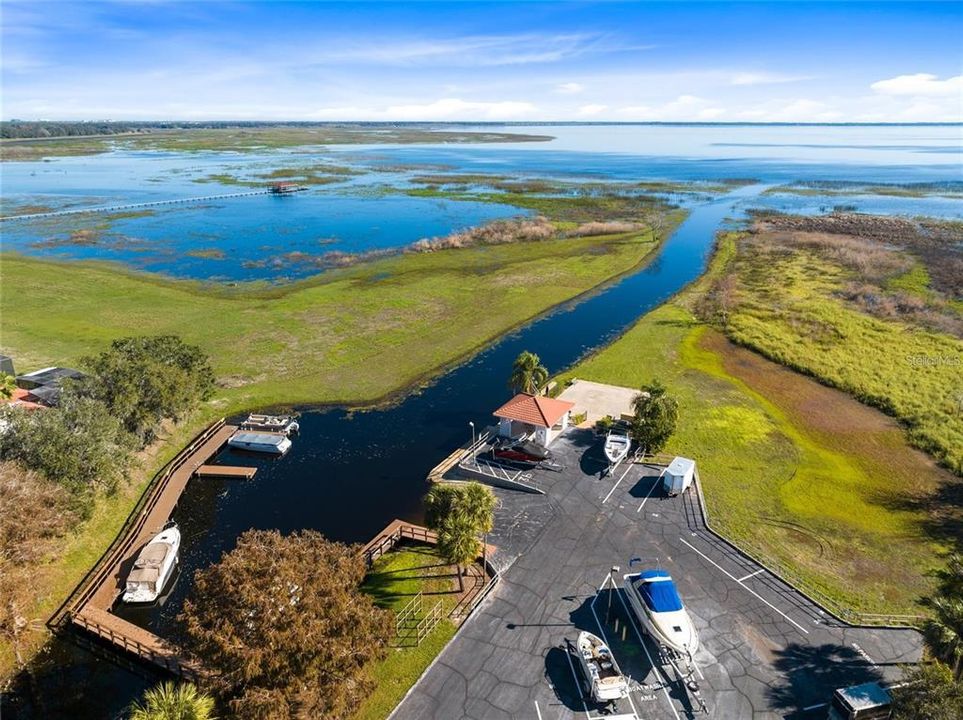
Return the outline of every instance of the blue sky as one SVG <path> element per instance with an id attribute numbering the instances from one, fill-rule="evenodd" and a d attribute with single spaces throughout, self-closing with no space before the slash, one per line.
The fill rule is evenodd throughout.
<path id="1" fill-rule="evenodd" d="M 2 114 L 3 118 L 128 119 L 430 120 L 799 121 L 963 121 L 963 11 L 959 2 L 665 3 L 469 3 L 465 2 L 377 3 L 162 1 L 100 2 L 2 1 Z"/>

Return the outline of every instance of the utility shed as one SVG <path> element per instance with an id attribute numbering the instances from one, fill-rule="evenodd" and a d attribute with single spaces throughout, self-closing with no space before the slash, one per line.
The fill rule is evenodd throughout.
<path id="1" fill-rule="evenodd" d="M 663 485 L 667 494 L 671 496 L 677 495 L 686 490 L 691 484 L 694 478 L 695 468 L 695 461 L 684 457 L 675 457 L 666 469 L 663 475 Z"/>

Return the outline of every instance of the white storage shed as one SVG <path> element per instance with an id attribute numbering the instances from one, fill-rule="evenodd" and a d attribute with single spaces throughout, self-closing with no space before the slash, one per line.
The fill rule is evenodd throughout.
<path id="1" fill-rule="evenodd" d="M 669 496 L 677 495 L 685 491 L 693 482 L 695 471 L 695 461 L 684 457 L 675 457 L 666 469 L 663 475 L 663 485 L 666 492 Z"/>

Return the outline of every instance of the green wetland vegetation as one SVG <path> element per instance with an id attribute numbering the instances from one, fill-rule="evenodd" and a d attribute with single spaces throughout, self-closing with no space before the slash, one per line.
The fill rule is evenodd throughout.
<path id="1" fill-rule="evenodd" d="M 916 292 L 925 292 L 932 303 L 927 313 L 890 317 L 874 303 L 871 310 L 846 297 L 846 284 L 857 280 L 887 285 L 874 261 L 870 273 L 858 271 L 834 253 L 853 241 L 861 254 L 876 246 L 862 220 L 863 237 L 845 234 L 859 231 L 840 219 L 833 245 L 820 244 L 817 252 L 785 229 L 819 219 L 784 218 L 784 226 L 756 225 L 752 232 L 723 235 L 709 272 L 698 284 L 646 316 L 617 341 L 563 375 L 636 387 L 659 377 L 680 402 L 680 422 L 666 451 L 697 458 L 714 527 L 830 599 L 837 609 L 876 613 L 921 614 L 920 598 L 933 589 L 947 553 L 959 549 L 963 516 L 960 477 L 909 445 L 923 446 L 959 474 L 960 410 L 952 401 L 960 388 L 962 345 L 958 335 L 932 329 L 952 322 L 958 291 L 936 282 L 918 268 L 925 258 L 943 257 L 942 264 L 953 266 L 956 245 L 913 243 L 914 234 L 885 231 L 887 236 L 908 238 L 900 250 L 883 250 L 900 256 L 892 276 Z M 889 412 L 893 419 L 826 385 L 834 385 Z M 874 219 L 875 232 L 894 220 Z"/>

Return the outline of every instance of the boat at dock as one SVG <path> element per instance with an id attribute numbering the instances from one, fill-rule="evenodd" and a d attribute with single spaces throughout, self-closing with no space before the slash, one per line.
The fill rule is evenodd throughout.
<path id="1" fill-rule="evenodd" d="M 627 433 L 616 431 L 610 431 L 607 435 L 604 446 L 604 452 L 609 462 L 614 465 L 618 463 L 625 458 L 629 451 L 631 443 L 631 439 Z"/>
<path id="2" fill-rule="evenodd" d="M 690 658 L 698 647 L 698 636 L 671 577 L 665 570 L 654 569 L 623 576 L 623 586 L 636 615 L 648 633 L 657 643 Z"/>
<path id="3" fill-rule="evenodd" d="M 576 653 L 585 683 L 585 691 L 597 702 L 606 703 L 615 701 L 629 693 L 629 684 L 615 660 L 610 648 L 597 635 L 584 631 L 577 638 Z"/>
<path id="4" fill-rule="evenodd" d="M 140 551 L 126 580 L 122 601 L 126 603 L 150 603 L 156 601 L 161 594 L 177 566 L 179 549 L 181 538 L 180 532 L 176 524 L 171 524 L 152 538 L 148 544 Z"/>
<path id="5" fill-rule="evenodd" d="M 299 425 L 294 416 L 277 416 L 251 413 L 241 424 L 241 428 L 245 430 L 260 430 L 272 432 L 280 432 L 286 435 L 290 435 L 299 432 Z"/>
<path id="6" fill-rule="evenodd" d="M 286 435 L 280 433 L 245 431 L 237 432 L 228 439 L 227 443 L 230 448 L 279 455 L 285 454 L 293 444 Z"/>

